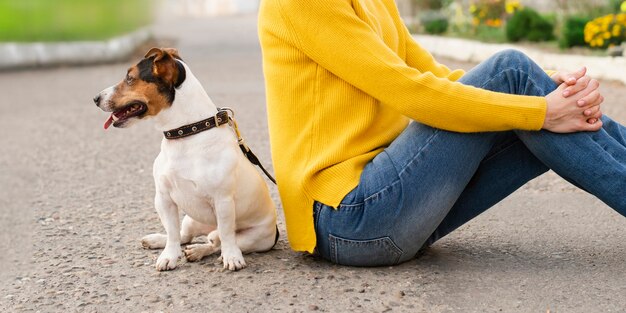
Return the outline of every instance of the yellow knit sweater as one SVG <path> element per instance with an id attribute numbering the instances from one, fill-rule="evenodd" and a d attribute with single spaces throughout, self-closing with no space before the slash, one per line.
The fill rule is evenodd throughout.
<path id="1" fill-rule="evenodd" d="M 344 196 L 358 185 L 360 175 L 366 163 L 388 146 L 406 127 L 410 119 L 438 128 L 460 132 L 473 132 L 517 129 L 538 130 L 543 124 L 546 108 L 545 98 L 510 95 L 482 90 L 455 82 L 465 73 L 460 70 L 452 71 L 439 63 L 412 38 L 399 15 L 394 0 L 263 0 L 260 7 L 259 32 L 263 56 L 272 158 L 287 224 L 288 239 L 294 250 L 312 252 L 317 243 L 313 223 L 313 200 L 336 207 Z"/>

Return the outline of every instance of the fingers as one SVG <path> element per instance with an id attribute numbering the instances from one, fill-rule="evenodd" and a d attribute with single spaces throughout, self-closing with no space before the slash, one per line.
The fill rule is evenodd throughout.
<path id="1" fill-rule="evenodd" d="M 571 74 L 576 80 L 577 80 L 585 76 L 587 71 L 587 69 L 584 65 L 582 68 L 575 72 Z"/>
<path id="2" fill-rule="evenodd" d="M 598 131 L 602 126 L 602 121 L 599 119 L 602 117 L 601 106 L 604 99 L 599 90 L 600 83 L 597 80 L 584 76 L 575 83 L 572 87 L 565 84 L 559 85 L 557 89 L 546 96 L 547 108 L 543 128 L 551 131 L 564 133 L 582 131 Z M 574 92 L 568 97 L 564 97 L 563 94 L 567 90 Z"/>
<path id="3" fill-rule="evenodd" d="M 579 79 L 585 76 L 586 74 L 586 67 L 582 67 L 582 68 L 572 73 L 566 72 L 558 72 L 552 76 L 553 80 L 558 84 L 560 84 L 564 83 L 568 85 L 574 85 L 577 81 Z"/>
<path id="4" fill-rule="evenodd" d="M 589 118 L 590 117 L 596 113 L 600 110 L 600 106 L 593 106 L 593 107 L 586 109 L 583 113 L 584 116 Z"/>
<path id="5" fill-rule="evenodd" d="M 598 96 L 592 104 L 585 108 L 583 114 L 588 117 L 594 116 L 599 112 L 601 112 L 601 105 L 604 101 L 604 97 L 602 95 L 598 95 Z M 595 95 L 591 94 L 587 97 L 595 97 L 593 96 Z"/>
<path id="6" fill-rule="evenodd" d="M 600 105 L 597 105 L 586 109 L 583 113 L 583 115 L 580 121 L 580 125 L 578 131 L 595 131 L 599 130 L 602 126 L 602 120 L 601 122 L 602 112 L 600 108 Z"/>
<path id="7" fill-rule="evenodd" d="M 576 102 L 579 107 L 588 107 L 600 105 L 602 102 L 603 98 L 601 94 L 599 89 L 593 89 L 592 87 L 591 92 L 579 99 Z"/>
<path id="8" fill-rule="evenodd" d="M 579 92 L 587 88 L 589 84 L 592 80 L 589 76 L 583 76 L 583 77 L 577 80 L 571 85 L 566 88 L 563 92 L 563 96 L 566 97 L 577 94 Z"/>
<path id="9" fill-rule="evenodd" d="M 590 100 L 596 99 L 600 95 L 598 89 L 600 85 L 598 81 L 594 79 L 590 79 L 585 88 L 581 90 L 574 94 L 570 95 L 579 107 L 592 106 L 594 102 Z M 597 91 L 599 93 L 593 93 Z M 581 84 L 583 79 L 581 79 Z M 568 97 L 563 97 L 566 98 Z"/>
<path id="10" fill-rule="evenodd" d="M 600 120 L 603 114 L 601 110 L 599 110 L 593 114 L 587 118 L 587 123 L 593 124 Z"/>
<path id="11" fill-rule="evenodd" d="M 603 124 L 602 120 L 598 119 L 593 123 L 586 122 L 582 122 L 579 126 L 580 131 L 591 131 L 591 132 L 600 130 L 602 128 Z"/>
<path id="12" fill-rule="evenodd" d="M 568 85 L 575 83 L 575 79 L 568 73 L 558 72 L 551 76 L 551 77 L 554 82 L 559 85 L 564 83 Z"/>
<path id="13" fill-rule="evenodd" d="M 595 101 L 595 105 L 586 108 L 583 114 L 587 119 L 588 120 L 586 120 L 588 124 L 594 124 L 598 122 L 602 116 L 601 106 L 600 106 L 603 102 L 604 101 L 604 97 L 603 96 L 598 94 L 598 97 L 594 100 L 591 99 L 596 96 L 592 93 L 587 97 L 591 97 L 586 101 Z M 597 89 L 596 91 L 593 92 L 597 92 Z"/>
<path id="14" fill-rule="evenodd" d="M 600 120 L 603 114 L 601 110 L 599 105 L 588 109 L 584 112 L 584 114 L 587 118 L 587 122 L 591 124 L 593 124 Z M 592 113 L 588 114 L 587 113 L 591 112 Z"/>

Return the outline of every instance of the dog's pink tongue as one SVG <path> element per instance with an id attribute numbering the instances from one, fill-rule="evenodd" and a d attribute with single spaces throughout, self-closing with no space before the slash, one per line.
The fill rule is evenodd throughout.
<path id="1" fill-rule="evenodd" d="M 108 129 L 113 122 L 113 115 L 111 114 L 107 120 L 106 120 L 104 124 L 104 128 L 105 130 Z"/>

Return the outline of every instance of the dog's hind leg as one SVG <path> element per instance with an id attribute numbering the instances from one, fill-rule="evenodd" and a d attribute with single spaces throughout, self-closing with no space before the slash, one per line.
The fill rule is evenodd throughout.
<path id="1" fill-rule="evenodd" d="M 199 222 L 193 219 L 187 215 L 185 215 L 182 222 L 181 233 L 181 244 L 186 244 L 192 241 L 196 237 L 206 235 L 215 230 L 215 228 L 205 224 Z"/>
<path id="2" fill-rule="evenodd" d="M 217 230 L 215 230 L 208 234 L 207 239 L 207 243 L 203 244 L 195 244 L 187 246 L 184 251 L 183 251 L 188 261 L 192 262 L 197 261 L 220 250 L 221 242 Z"/>
<path id="3" fill-rule="evenodd" d="M 265 225 L 253 227 L 237 232 L 237 244 L 243 253 L 262 252 L 269 251 L 275 245 L 277 238 L 277 229 L 274 223 L 273 226 L 269 227 Z"/>
<path id="4" fill-rule="evenodd" d="M 214 228 L 196 221 L 187 215 L 185 215 L 182 222 L 181 233 L 181 244 L 186 244 L 192 241 L 196 236 L 206 235 L 211 232 Z M 167 240 L 167 234 L 156 233 L 155 234 L 145 235 L 141 240 L 142 246 L 147 249 L 159 249 L 164 248 Z"/>
<path id="5" fill-rule="evenodd" d="M 270 250 L 275 244 L 277 237 L 277 229 L 274 223 L 269 228 L 268 225 L 261 225 L 237 231 L 236 236 L 236 244 L 238 248 L 243 254 L 255 252 L 264 252 Z M 231 270 L 238 270 L 247 266 L 244 259 L 238 260 L 230 258 L 224 258 L 224 246 L 222 243 L 222 255 L 219 259 L 224 263 L 224 268 L 227 268 Z"/>

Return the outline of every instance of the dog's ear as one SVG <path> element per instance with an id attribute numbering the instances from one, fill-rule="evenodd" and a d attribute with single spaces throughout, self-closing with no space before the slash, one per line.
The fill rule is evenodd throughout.
<path id="1" fill-rule="evenodd" d="M 163 58 L 165 54 L 167 54 L 174 58 L 181 60 L 182 60 L 177 49 L 173 48 L 159 48 L 153 47 L 145 54 L 144 58 L 149 58 L 154 56 L 155 57 L 155 61 L 157 61 Z"/>
<path id="2" fill-rule="evenodd" d="M 179 54 L 178 50 L 174 48 L 164 48 L 163 50 L 167 53 L 171 55 L 173 57 L 177 59 L 182 60 L 182 59 Z"/>
<path id="3" fill-rule="evenodd" d="M 150 58 L 154 57 L 156 62 L 157 59 L 161 59 L 165 53 L 164 49 L 153 47 L 145 54 L 144 58 Z"/>
<path id="4" fill-rule="evenodd" d="M 180 59 L 177 49 L 171 48 L 152 48 L 146 53 L 145 58 L 153 58 L 152 74 L 156 77 L 160 77 L 165 81 L 171 83 L 175 88 L 181 85 L 185 78 L 185 68 L 174 59 L 176 58 Z"/>

